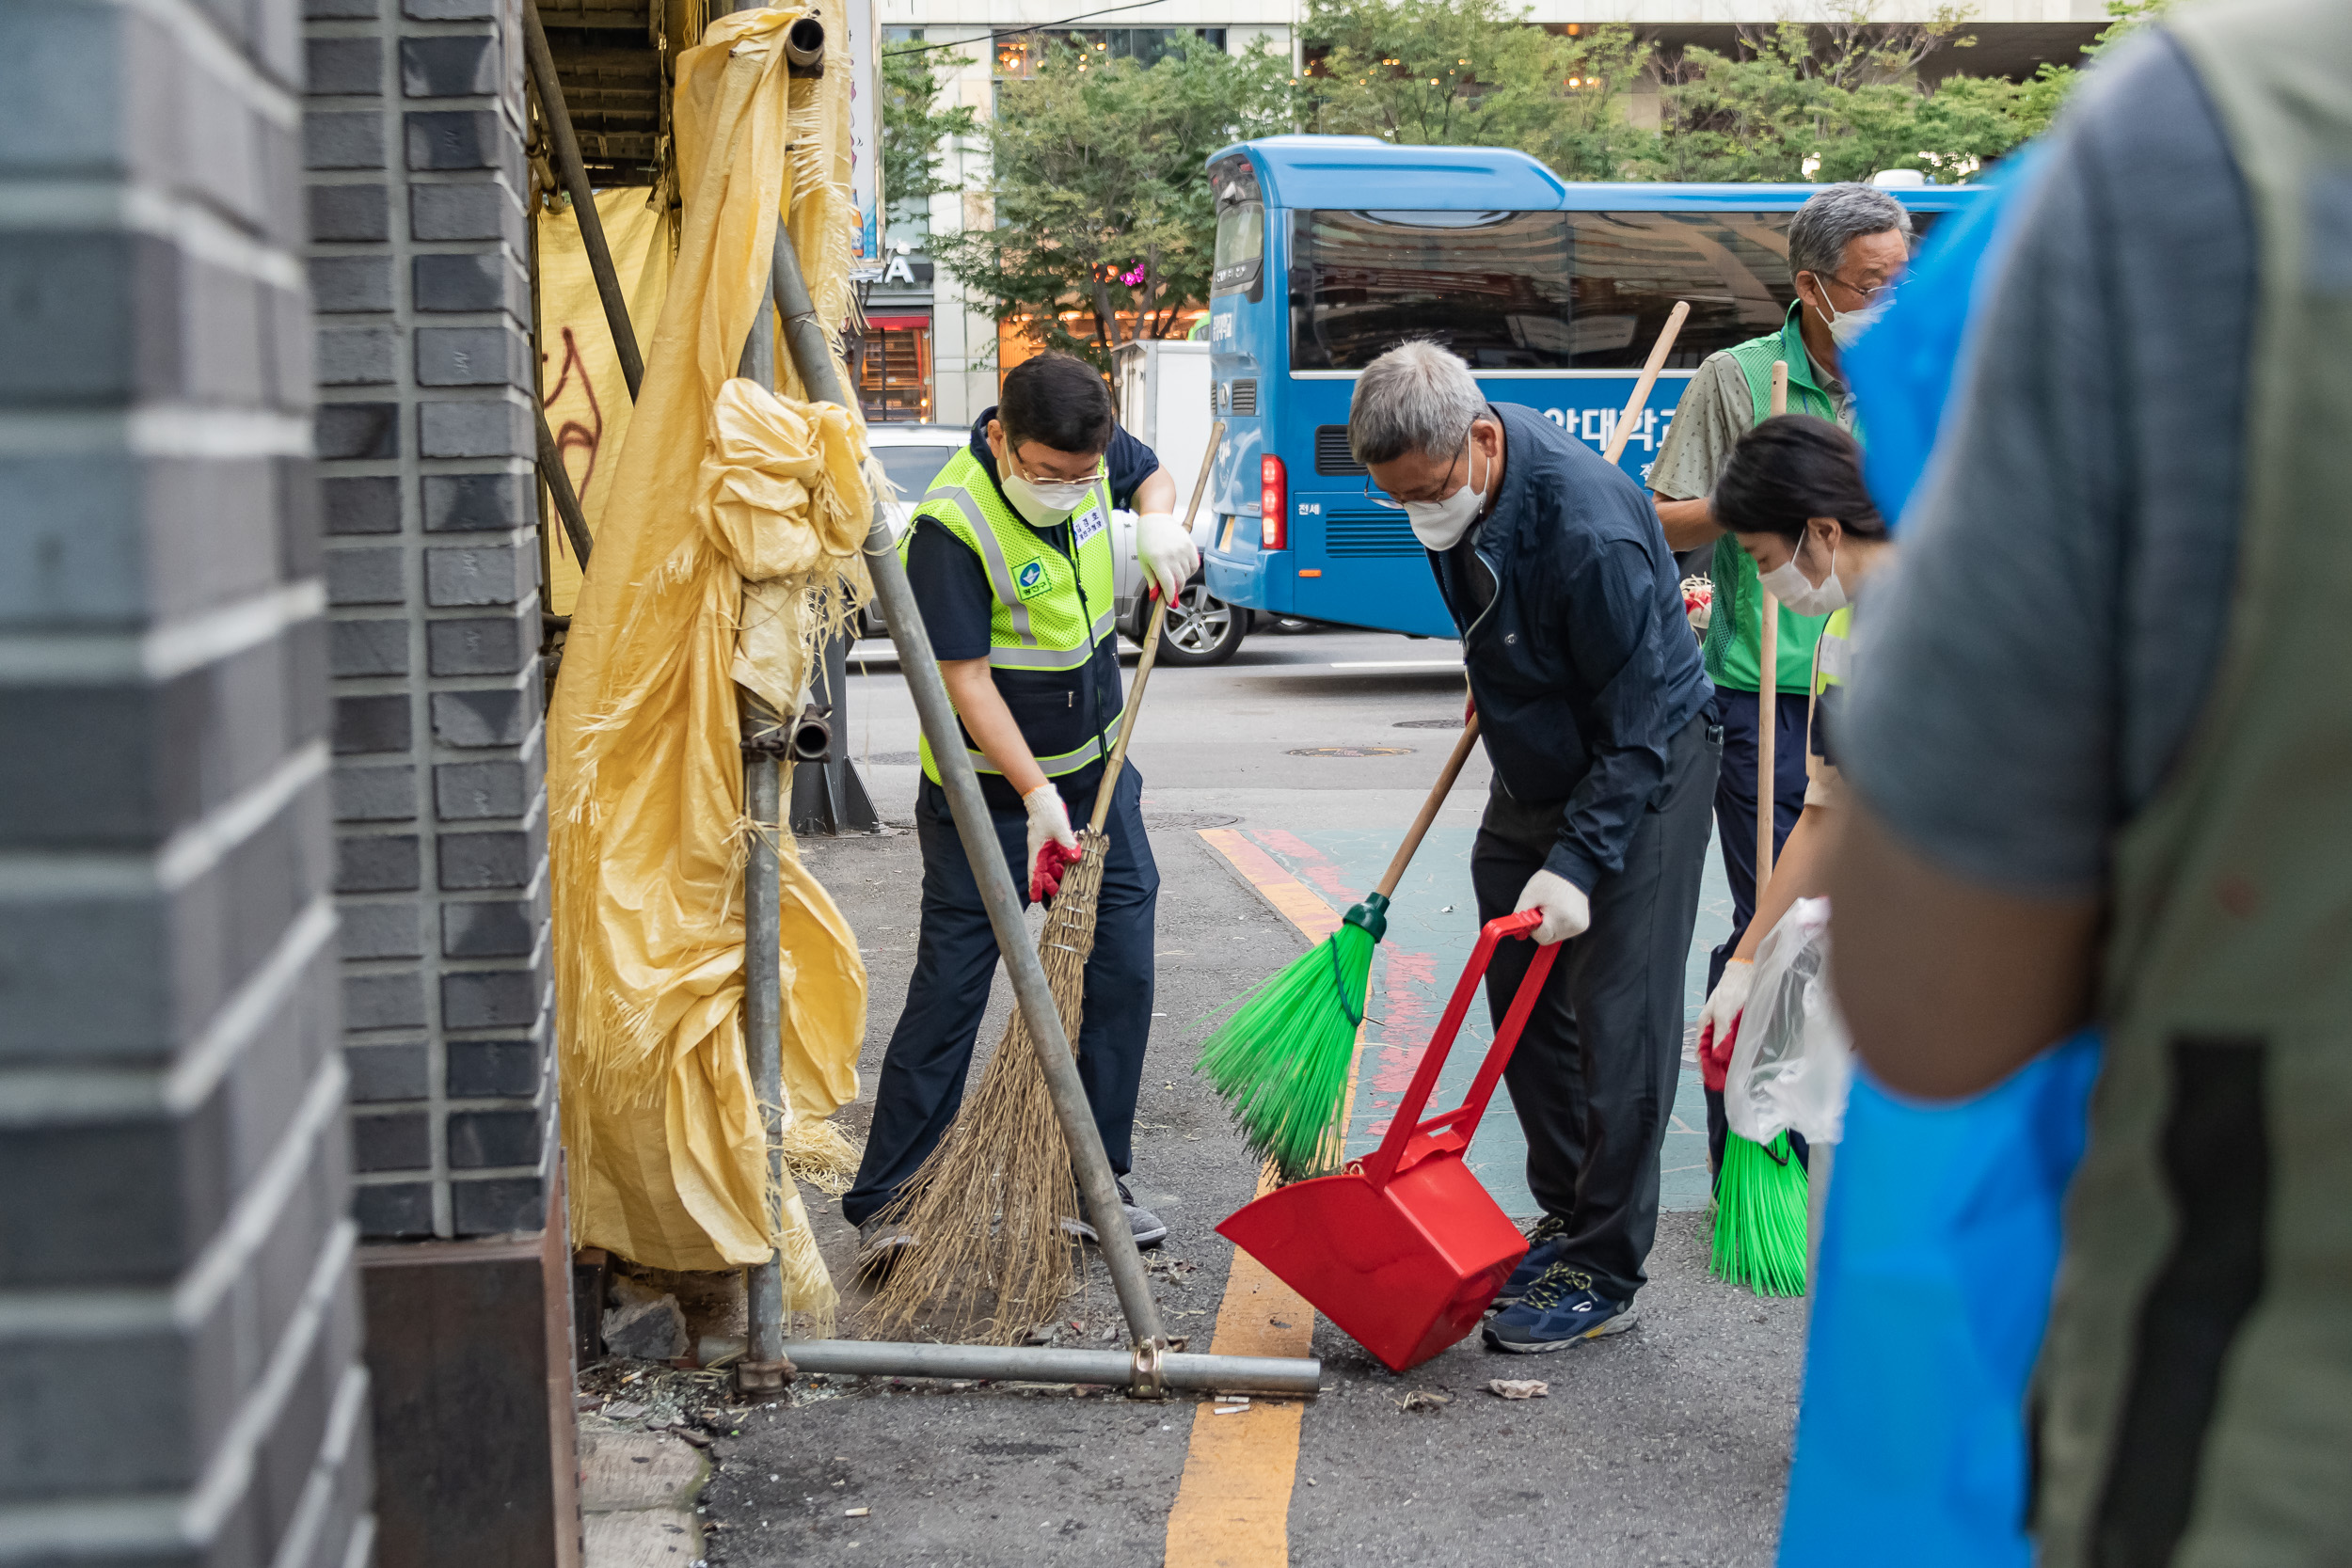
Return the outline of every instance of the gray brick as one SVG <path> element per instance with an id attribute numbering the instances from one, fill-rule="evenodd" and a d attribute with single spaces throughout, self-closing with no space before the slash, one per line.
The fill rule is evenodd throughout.
<path id="1" fill-rule="evenodd" d="M 337 677 L 405 674 L 409 666 L 409 624 L 405 618 L 396 619 L 347 620 L 329 623 L 330 673 Z"/>
<path id="2" fill-rule="evenodd" d="M 392 310 L 394 304 L 390 257 L 382 256 L 313 257 L 308 263 L 308 276 L 314 307 L 321 312 L 379 312 Z"/>
<path id="3" fill-rule="evenodd" d="M 410 745 L 411 726 L 410 698 L 401 694 L 336 697 L 334 701 L 332 749 L 338 755 L 406 751 Z M 436 727 L 439 728 L 437 696 Z"/>
<path id="4" fill-rule="evenodd" d="M 518 542 L 501 546 L 437 547 L 425 551 L 426 602 L 438 609 L 516 603 L 535 587 L 535 550 Z"/>
<path id="5" fill-rule="evenodd" d="M 423 526 L 428 532 L 501 531 L 532 525 L 535 485 L 530 472 L 501 473 L 429 475 L 422 480 Z"/>
<path id="6" fill-rule="evenodd" d="M 534 968 L 444 974 L 440 984 L 443 1024 L 452 1029 L 516 1027 L 535 1022 L 546 991 L 543 979 Z"/>
<path id="7" fill-rule="evenodd" d="M 470 748 L 520 744 L 529 733 L 536 717 L 536 707 L 520 689 L 437 692 L 431 696 L 431 722 L 437 740 L 453 748 Z"/>
<path id="8" fill-rule="evenodd" d="M 435 676 L 517 673 L 535 656 L 537 643 L 525 618 L 512 614 L 500 617 L 431 622 L 427 625 L 428 670 Z"/>
<path id="9" fill-rule="evenodd" d="M 535 949 L 542 925 L 539 911 L 531 901 L 448 902 L 441 906 L 441 951 L 444 957 L 458 958 L 529 957 Z"/>
<path id="10" fill-rule="evenodd" d="M 403 604 L 406 596 L 405 578 L 405 553 L 399 546 L 341 548 L 328 551 L 326 561 L 326 582 L 329 603 L 339 606 Z"/>
<path id="11" fill-rule="evenodd" d="M 407 38 L 401 42 L 401 60 L 404 96 L 414 99 L 496 95 L 501 88 L 501 55 L 496 33 Z"/>
<path id="12" fill-rule="evenodd" d="M 413 20 L 449 22 L 481 20 L 496 20 L 499 14 L 498 0 L 403 0 L 403 14 Z"/>
<path id="13" fill-rule="evenodd" d="M 510 149 L 520 150 L 515 132 L 499 111 L 488 109 L 410 111 L 404 115 L 406 166 L 413 171 L 499 169 L 510 162 Z"/>
<path id="14" fill-rule="evenodd" d="M 397 476 L 332 477 L 322 481 L 321 497 L 326 532 L 335 535 L 397 534 L 402 529 L 401 483 Z"/>
<path id="15" fill-rule="evenodd" d="M 509 276 L 513 269 L 501 250 L 464 254 L 432 254 L 416 256 L 412 263 L 412 293 L 415 308 L 421 311 L 489 311 L 506 309 L 510 298 Z"/>
<path id="16" fill-rule="evenodd" d="M 445 1094 L 451 1099 L 530 1099 L 537 1096 L 547 1063 L 547 1052 L 540 1043 L 528 1039 L 453 1041 L 446 1043 Z"/>
<path id="17" fill-rule="evenodd" d="M 537 1165 L 543 1148 L 544 1115 L 536 1108 L 452 1112 L 449 1117 L 447 1137 L 448 1162 L 452 1169 L 476 1169 Z"/>
<path id="18" fill-rule="evenodd" d="M 315 360 L 317 379 L 321 386 L 388 384 L 397 379 L 398 330 L 388 326 L 322 326 L 315 332 Z"/>
<path id="19" fill-rule="evenodd" d="M 429 1098 L 429 1052 L 423 1041 L 352 1046 L 343 1053 L 349 1078 L 348 1099 L 356 1102 L 419 1101 Z"/>
<path id="20" fill-rule="evenodd" d="M 195 293 L 184 257 L 160 242 L 107 233 L 63 233 L 0 230 L 0 294 L 9 305 L 0 315 L 0 398 L 12 402 L 119 401 L 144 391 L 162 392 L 179 384 L 181 369 L 176 341 L 193 301 L 177 296 Z M 135 292 L 159 318 L 160 333 L 139 321 L 124 307 Z"/>
<path id="21" fill-rule="evenodd" d="M 303 125 L 304 166 L 309 169 L 381 169 L 387 166 L 386 117 L 379 111 L 329 112 L 313 110 L 305 116 Z"/>
<path id="22" fill-rule="evenodd" d="M 379 15 L 380 0 L 304 0 L 303 14 L 306 20 L 347 20 L 373 19 Z"/>
<path id="23" fill-rule="evenodd" d="M 359 1030 L 422 1027 L 426 1022 L 425 997 L 421 974 L 412 971 L 373 974 L 346 974 L 342 980 L 342 1012 L 346 1029 Z"/>
<path id="24" fill-rule="evenodd" d="M 332 797 L 334 819 L 340 822 L 414 820 L 418 816 L 416 768 L 410 764 L 387 767 L 339 767 L 334 770 Z M 405 696 L 389 699 L 401 705 L 405 714 L 408 701 Z"/>
<path id="25" fill-rule="evenodd" d="M 334 889 L 339 893 L 364 893 L 417 890 L 421 879 L 420 838 L 414 834 L 387 834 L 339 838 L 336 844 L 337 866 Z"/>
<path id="26" fill-rule="evenodd" d="M 425 457 L 465 458 L 531 456 L 536 452 L 529 411 L 520 402 L 503 398 L 459 402 L 423 402 L 418 404 L 420 451 Z"/>
<path id="27" fill-rule="evenodd" d="M 433 1186 L 428 1182 L 356 1185 L 353 1194 L 353 1214 L 361 1234 L 369 1238 L 402 1239 L 429 1237 L 433 1235 Z"/>
<path id="28" fill-rule="evenodd" d="M 547 1223 L 547 1195 L 542 1178 L 529 1177 L 452 1182 L 453 1225 L 459 1236 L 471 1236 L 542 1232 Z"/>
<path id="29" fill-rule="evenodd" d="M 426 1169 L 432 1165 L 430 1116 L 421 1110 L 391 1113 L 358 1115 L 350 1118 L 353 1170 L 366 1172 Z"/>
<path id="30" fill-rule="evenodd" d="M 384 185 L 372 183 L 311 184 L 307 191 L 309 238 L 315 243 L 352 242 L 384 242 L 390 238 L 389 195 Z"/>
<path id="31" fill-rule="evenodd" d="M 544 781 L 534 752 L 528 768 L 522 760 L 438 765 L 433 769 L 437 815 L 445 822 L 522 817 L 534 801 Z"/>
<path id="32" fill-rule="evenodd" d="M 514 832 L 443 832 L 437 838 L 439 886 L 445 890 L 477 890 L 528 887 L 545 860 L 544 832 L 534 829 Z"/>
<path id="33" fill-rule="evenodd" d="M 521 199 L 512 191 L 494 183 L 475 183 L 415 186 L 410 189 L 411 237 L 420 241 L 501 241 L 518 248 L 524 234 Z"/>
<path id="34" fill-rule="evenodd" d="M 415 899 L 386 903 L 363 903 L 346 899 L 340 902 L 340 955 L 346 959 L 372 959 L 421 957 L 421 909 Z"/>
<path id="35" fill-rule="evenodd" d="M 381 40 L 370 37 L 310 39 L 306 43 L 307 91 L 313 96 L 341 95 L 380 95 L 382 89 L 383 52 Z"/>
<path id="36" fill-rule="evenodd" d="M 400 455 L 400 405 L 396 403 L 329 403 L 319 405 L 314 417 L 314 441 L 317 456 L 322 459 L 389 459 Z"/>
<path id="37" fill-rule="evenodd" d="M 519 385 L 527 345 L 519 332 L 511 326 L 472 326 L 465 327 L 420 327 L 415 333 L 415 373 L 420 386 L 436 387 Z"/>

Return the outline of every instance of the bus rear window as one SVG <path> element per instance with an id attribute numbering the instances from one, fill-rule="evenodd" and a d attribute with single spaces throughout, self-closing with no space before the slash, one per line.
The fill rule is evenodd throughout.
<path id="1" fill-rule="evenodd" d="M 1692 307 L 1667 368 L 1694 369 L 1708 355 L 1778 327 L 1794 294 L 1786 264 L 1788 212 L 1663 213 L 1640 212 L 1433 213 L 1319 211 L 1295 213 L 1290 301 L 1294 370 L 1357 370 L 1406 338 L 1435 338 L 1479 370 L 1638 369 L 1677 299 Z M 1929 214 L 1914 214 L 1915 226 L 1924 231 Z"/>
<path id="2" fill-rule="evenodd" d="M 1260 275 L 1263 252 L 1264 208 L 1260 203 L 1250 202 L 1221 210 L 1216 217 L 1211 293 L 1219 294 L 1249 289 Z"/>

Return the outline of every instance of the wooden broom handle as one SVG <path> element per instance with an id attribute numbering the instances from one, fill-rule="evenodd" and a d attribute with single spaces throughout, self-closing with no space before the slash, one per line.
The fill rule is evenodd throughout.
<path id="1" fill-rule="evenodd" d="M 1759 582 L 1760 645 L 1759 649 L 1757 763 L 1758 768 L 1755 891 L 1755 910 L 1759 913 L 1772 870 L 1774 856 L 1774 820 L 1775 741 L 1777 722 L 1778 602 Z M 1770 410 L 1775 418 L 1787 412 L 1788 366 L 1783 359 L 1772 366 Z"/>
<path id="2" fill-rule="evenodd" d="M 1688 302 L 1677 300 L 1655 342 L 1603 453 L 1605 460 L 1613 465 L 1617 463 L 1629 440 L 1635 422 L 1639 420 L 1658 376 L 1689 313 Z"/>
<path id="3" fill-rule="evenodd" d="M 1156 596 L 1138 663 L 1136 675 L 1128 694 L 1120 728 L 1099 788 L 1089 830 L 1100 833 L 1104 826 L 1142 700 L 1164 629 L 1168 600 Z M 1183 524 L 1188 537 L 1225 434 L 1226 424 L 1221 419 L 1214 423 Z"/>
<path id="4" fill-rule="evenodd" d="M 1404 873 L 1458 777 L 1479 736 L 1478 717 L 1473 713 L 1467 718 L 1461 736 L 1457 740 L 1440 774 L 1375 889 L 1377 895 L 1385 899 L 1392 895 Z"/>

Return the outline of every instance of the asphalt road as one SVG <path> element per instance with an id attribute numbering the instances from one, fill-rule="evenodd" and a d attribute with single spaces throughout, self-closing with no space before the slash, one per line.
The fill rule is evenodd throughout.
<path id="1" fill-rule="evenodd" d="M 1288 1560 L 1296 1564 L 1480 1563 L 1752 1565 L 1770 1561 L 1793 1421 L 1804 1304 L 1760 1301 L 1706 1276 L 1706 1213 L 1687 1209 L 1663 1214 L 1635 1330 L 1541 1358 L 1491 1355 L 1471 1340 L 1397 1378 L 1320 1319 L 1313 1337 L 1327 1391 L 1304 1409 L 1288 1523 Z M 1212 1227 L 1251 1197 L 1257 1172 L 1216 1100 L 1188 1069 L 1201 1036 L 1237 999 L 1307 944 L 1200 832 L 1231 828 L 1273 847 L 1333 847 L 1332 900 L 1371 880 L 1352 868 L 1348 846 L 1394 842 L 1455 735 L 1402 725 L 1459 717 L 1461 682 L 1452 643 L 1320 630 L 1253 637 L 1226 667 L 1156 672 L 1133 754 L 1146 780 L 1145 811 L 1162 877 L 1155 1025 L 1138 1121 L 1135 1189 L 1172 1225 L 1153 1275 L 1170 1328 L 1206 1345 L 1234 1254 Z M 1190 1402 L 1154 1406 L 1099 1392 L 840 1379 L 803 1383 L 718 1442 L 706 1508 L 713 1564 L 1158 1564 L 1194 1426 Z M 872 974 L 864 1072 L 869 1085 L 903 995 L 916 938 L 918 865 L 912 833 L 806 843 L 803 853 L 858 931 Z M 907 821 L 917 778 L 912 705 L 886 656 L 853 680 L 849 732 L 886 819 Z M 1118 1319 L 1099 1263 L 1065 1309 L 1062 1342 L 1094 1343 Z M 804 1194 L 836 1278 L 846 1280 L 854 1238 L 830 1198 Z M 1486 788 L 1484 758 L 1473 759 L 1439 827 L 1465 845 Z M 1546 1379 L 1549 1397 L 1508 1403 L 1484 1389 L 1494 1377 Z M 1000 979 L 980 1038 L 984 1054 L 1002 1032 L 1009 993 Z M 1469 941 L 1474 919 L 1465 907 L 1431 920 Z M 860 1137 L 870 1108 L 861 1101 L 838 1118 Z M 1422 897 L 1448 897 L 1441 863 Z M 1374 754 L 1293 754 L 1329 747 Z"/>

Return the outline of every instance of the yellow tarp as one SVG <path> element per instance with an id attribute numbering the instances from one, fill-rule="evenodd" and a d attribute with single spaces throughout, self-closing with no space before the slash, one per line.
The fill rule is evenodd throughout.
<path id="1" fill-rule="evenodd" d="M 758 1262 L 782 1246 L 788 1305 L 827 1328 L 834 1300 L 796 1193 L 787 1185 L 777 1236 L 762 1223 L 766 1165 L 758 1108 L 744 1060 L 742 777 L 735 674 L 790 704 L 805 683 L 817 588 L 865 587 L 858 550 L 869 506 L 862 424 L 851 411 L 796 403 L 733 377 L 740 346 L 767 293 L 775 214 L 785 211 L 826 326 L 836 329 L 849 300 L 848 79 L 838 71 L 788 85 L 779 44 L 797 9 L 738 12 L 715 21 L 678 62 L 674 119 L 684 206 L 674 272 L 647 352 L 647 374 L 606 494 L 590 568 L 578 598 L 548 728 L 564 1118 L 576 1240 L 661 1269 L 719 1269 Z M 783 853 L 787 1147 L 804 1146 L 813 1123 L 854 1095 L 866 977 L 846 922 L 786 842 Z"/>
<path id="2" fill-rule="evenodd" d="M 568 209 L 540 212 L 538 222 L 538 300 L 545 412 L 593 537 L 599 530 L 615 464 L 631 414 L 631 399 L 574 214 Z M 633 323 L 641 337 L 658 320 L 670 277 L 674 245 L 669 214 L 649 205 L 643 188 L 616 188 L 596 193 L 596 204 Z M 572 614 L 580 579 L 580 566 L 550 500 L 545 516 L 547 606 L 553 614 Z"/>

